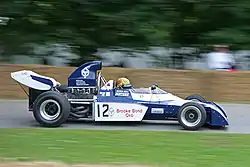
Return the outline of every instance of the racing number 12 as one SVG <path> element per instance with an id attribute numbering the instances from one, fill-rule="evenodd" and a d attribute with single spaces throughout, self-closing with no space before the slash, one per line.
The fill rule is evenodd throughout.
<path id="1" fill-rule="evenodd" d="M 105 108 L 103 112 L 103 117 L 107 117 L 109 116 L 105 113 L 109 110 L 109 105 L 107 104 L 103 104 L 102 107 Z M 100 117 L 100 104 L 98 104 L 97 107 L 98 113 L 98 117 Z"/>

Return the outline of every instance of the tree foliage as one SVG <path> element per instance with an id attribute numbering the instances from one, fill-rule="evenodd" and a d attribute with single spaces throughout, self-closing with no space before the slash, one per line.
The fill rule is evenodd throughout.
<path id="1" fill-rule="evenodd" d="M 202 47 L 210 44 L 225 43 L 231 44 L 238 49 L 247 49 L 250 45 L 250 40 L 249 36 L 250 25 L 248 25 L 250 8 L 250 1 L 244 0 L 237 1 L 227 0 L 171 0 L 167 1 L 163 0 L 107 0 L 103 1 L 91 0 L 65 0 L 61 1 L 49 0 L 1 0 L 0 5 L 0 12 L 2 16 L 12 18 L 6 26 L 0 25 L 0 43 L 6 54 L 21 53 L 27 53 L 29 44 L 34 43 L 64 43 L 76 46 L 78 51 L 83 57 L 91 53 L 100 47 L 118 46 L 131 47 L 166 46 L 176 45 L 179 46 L 195 46 Z"/>

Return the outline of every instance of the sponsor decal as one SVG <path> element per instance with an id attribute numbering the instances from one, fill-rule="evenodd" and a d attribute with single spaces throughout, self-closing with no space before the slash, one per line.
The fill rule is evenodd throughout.
<path id="1" fill-rule="evenodd" d="M 110 92 L 101 92 L 99 93 L 103 96 L 110 96 Z"/>
<path id="2" fill-rule="evenodd" d="M 89 77 L 89 68 L 88 70 L 89 66 L 86 67 L 81 70 L 82 77 L 83 76 L 85 79 L 88 75 Z"/>
<path id="3" fill-rule="evenodd" d="M 144 111 L 141 109 L 116 109 L 116 112 L 119 113 L 141 113 Z"/>
<path id="4" fill-rule="evenodd" d="M 116 113 L 122 113 L 126 116 L 124 117 L 135 117 L 133 116 L 137 113 L 141 113 L 144 111 L 141 109 L 116 109 Z"/>
<path id="5" fill-rule="evenodd" d="M 29 74 L 25 71 L 24 71 L 20 74 L 25 75 L 27 76 Z"/>
<path id="6" fill-rule="evenodd" d="M 94 117 L 95 121 L 141 121 L 146 112 L 148 108 L 147 106 L 142 105 L 138 104 L 124 103 L 109 103 L 97 102 L 95 103 L 94 112 Z"/>
<path id="7" fill-rule="evenodd" d="M 162 108 L 152 108 L 151 111 L 151 113 L 156 114 L 164 114 L 164 109 Z"/>
<path id="8" fill-rule="evenodd" d="M 109 109 L 109 116 L 113 117 L 112 116 L 114 115 L 115 111 L 112 107 Z"/>
<path id="9" fill-rule="evenodd" d="M 116 90 L 115 92 L 115 96 L 129 96 L 129 91 L 125 90 Z"/>
<path id="10" fill-rule="evenodd" d="M 109 104 L 98 104 L 97 107 L 97 117 L 103 117 L 101 118 L 108 117 L 113 117 L 120 118 L 118 117 L 127 118 L 135 118 L 142 114 L 143 114 L 143 108 L 126 108 L 120 109 L 118 106 L 118 108 L 110 106 Z"/>
<path id="11" fill-rule="evenodd" d="M 76 85 L 79 86 L 86 85 L 90 85 L 88 84 L 83 80 L 76 80 Z"/>

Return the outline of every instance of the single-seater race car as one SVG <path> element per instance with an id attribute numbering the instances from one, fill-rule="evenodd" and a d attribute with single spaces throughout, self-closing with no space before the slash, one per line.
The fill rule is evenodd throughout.
<path id="1" fill-rule="evenodd" d="M 214 127 L 224 127 L 228 126 L 228 119 L 224 110 L 217 104 L 213 102 L 206 101 L 202 96 L 194 94 L 189 96 L 184 99 L 176 96 L 160 88 L 155 84 L 147 88 L 134 88 L 130 83 L 122 86 L 117 86 L 113 80 L 106 81 L 101 72 L 102 66 L 102 61 L 93 61 L 84 64 L 77 68 L 68 78 L 68 84 L 62 85 L 53 78 L 40 75 L 32 71 L 27 70 L 23 70 L 11 73 L 11 77 L 17 82 L 27 86 L 29 91 L 28 95 L 29 111 L 32 112 L 36 121 L 45 127 L 58 127 L 70 119 L 89 119 L 95 122 L 114 121 L 132 121 L 134 122 L 146 120 L 176 120 L 185 130 L 197 130 L 206 125 Z"/>

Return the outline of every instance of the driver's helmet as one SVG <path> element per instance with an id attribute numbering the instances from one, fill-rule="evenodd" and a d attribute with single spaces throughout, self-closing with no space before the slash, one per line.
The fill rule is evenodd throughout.
<path id="1" fill-rule="evenodd" d="M 131 86 L 130 81 L 126 78 L 119 78 L 116 82 L 116 87 L 123 88 L 127 86 Z"/>

